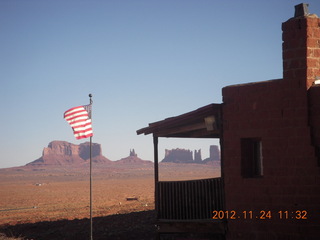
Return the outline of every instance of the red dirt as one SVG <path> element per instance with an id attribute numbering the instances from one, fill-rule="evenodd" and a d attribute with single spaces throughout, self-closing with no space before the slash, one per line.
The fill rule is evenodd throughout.
<path id="1" fill-rule="evenodd" d="M 0 169 L 0 233 L 4 233 L 9 237 L 22 237 L 35 240 L 42 239 L 48 240 L 59 239 L 89 239 L 89 175 L 87 169 L 49 169 L 16 168 L 12 169 Z M 137 166 L 121 166 L 113 169 L 100 167 L 93 168 L 93 235 L 95 240 L 100 239 L 154 239 L 155 233 L 154 188 L 153 169 L 152 164 Z M 219 175 L 220 170 L 217 166 L 211 168 L 207 165 L 183 164 L 167 164 L 160 166 L 160 180 L 176 180 L 215 177 Z M 126 201 L 128 197 L 138 198 L 138 200 Z"/>

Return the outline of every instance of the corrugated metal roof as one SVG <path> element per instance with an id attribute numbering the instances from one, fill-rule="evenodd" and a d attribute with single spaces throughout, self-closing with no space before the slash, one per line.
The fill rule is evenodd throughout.
<path id="1" fill-rule="evenodd" d="M 221 109 L 221 104 L 209 104 L 209 105 L 202 107 L 198 109 L 178 116 L 172 117 L 159 121 L 152 123 L 147 127 L 137 130 L 137 134 L 152 134 L 158 137 L 169 137 L 192 138 L 219 138 L 220 136 Z"/>

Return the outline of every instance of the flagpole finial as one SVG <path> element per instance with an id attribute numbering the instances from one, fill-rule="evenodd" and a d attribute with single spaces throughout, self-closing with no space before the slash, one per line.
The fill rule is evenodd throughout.
<path id="1" fill-rule="evenodd" d="M 92 104 L 92 102 L 93 102 L 91 98 L 92 98 L 92 94 L 90 92 L 89 96 L 90 100 L 90 104 Z"/>

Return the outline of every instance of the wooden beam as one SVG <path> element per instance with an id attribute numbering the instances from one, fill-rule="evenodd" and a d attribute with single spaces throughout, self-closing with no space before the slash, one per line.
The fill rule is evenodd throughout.
<path id="1" fill-rule="evenodd" d="M 208 130 L 215 130 L 217 123 L 220 119 L 221 104 L 211 104 L 198 109 L 178 116 L 167 118 L 158 122 L 150 123 L 148 127 L 137 130 L 137 134 L 144 134 L 146 135 L 151 133 L 155 134 L 159 136 L 169 137 L 164 135 L 167 131 L 169 135 L 174 134 L 178 134 L 184 130 L 182 129 L 186 129 L 186 133 L 197 129 L 197 124 L 200 124 L 200 129 L 202 129 L 202 124 L 205 123 L 205 119 L 207 119 L 207 126 Z M 192 129 L 195 127 L 196 129 Z"/>
<path id="2" fill-rule="evenodd" d="M 159 133 L 162 135 L 169 135 L 181 133 L 189 132 L 201 129 L 206 129 L 206 126 L 204 120 L 202 123 L 192 124 L 193 125 L 188 125 L 177 127 L 165 129 L 161 129 L 158 131 L 153 132 L 156 134 Z"/>
<path id="3" fill-rule="evenodd" d="M 158 186 L 159 178 L 158 161 L 158 138 L 157 136 L 153 136 L 154 150 L 154 171 L 155 189 L 155 208 L 157 216 L 158 219 L 158 215 L 159 209 L 158 207 L 159 203 L 159 196 L 158 198 L 159 193 Z"/>

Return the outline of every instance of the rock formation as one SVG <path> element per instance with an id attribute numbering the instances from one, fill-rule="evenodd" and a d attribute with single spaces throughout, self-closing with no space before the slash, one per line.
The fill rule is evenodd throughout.
<path id="1" fill-rule="evenodd" d="M 131 150 L 130 148 L 130 153 L 128 157 L 120 159 L 121 160 L 115 161 L 115 163 L 126 164 L 152 164 L 152 162 L 147 160 L 143 160 L 140 158 L 138 156 L 135 152 L 135 150 L 133 149 Z"/>
<path id="2" fill-rule="evenodd" d="M 212 159 L 214 161 L 219 161 L 220 159 L 220 151 L 217 145 L 211 145 L 210 148 L 210 159 Z"/>
<path id="3" fill-rule="evenodd" d="M 193 154 L 191 150 L 176 148 L 178 149 L 173 149 L 171 150 L 165 149 L 165 156 L 162 162 L 166 162 L 181 163 L 192 163 L 194 162 L 193 158 Z"/>
<path id="4" fill-rule="evenodd" d="M 136 154 L 134 149 L 131 150 L 130 148 L 130 155 L 129 156 L 137 157 L 137 154 Z"/>
<path id="5" fill-rule="evenodd" d="M 210 148 L 210 154 L 209 158 L 202 160 L 201 153 L 201 149 L 197 150 L 194 150 L 194 157 L 192 151 L 188 149 L 181 149 L 179 148 L 170 150 L 166 149 L 165 152 L 165 156 L 163 160 L 160 162 L 185 163 L 195 163 L 204 164 L 209 163 L 215 161 L 219 161 L 220 159 L 220 152 L 219 147 L 215 145 L 211 145 Z"/>
<path id="6" fill-rule="evenodd" d="M 212 145 L 210 146 L 209 155 L 210 153 L 209 158 L 204 159 L 203 162 L 203 163 L 207 163 L 216 161 L 220 161 L 220 151 L 218 146 L 216 145 Z"/>
<path id="7" fill-rule="evenodd" d="M 197 163 L 201 163 L 202 161 L 201 153 L 201 149 L 197 150 L 199 151 L 195 150 L 194 151 L 194 162 Z"/>
<path id="8" fill-rule="evenodd" d="M 78 145 L 63 141 L 52 141 L 43 150 L 42 156 L 38 159 L 26 165 L 60 165 L 81 164 L 89 162 L 90 154 L 90 143 L 86 142 Z M 101 145 L 96 143 L 92 143 L 92 161 L 102 163 L 110 163 L 111 161 L 102 155 Z"/>

